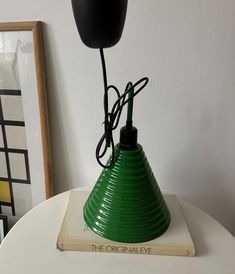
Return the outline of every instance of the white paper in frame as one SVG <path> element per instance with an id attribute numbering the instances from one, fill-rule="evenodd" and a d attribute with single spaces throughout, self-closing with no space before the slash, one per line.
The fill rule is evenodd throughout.
<path id="1" fill-rule="evenodd" d="M 1 244 L 8 231 L 8 223 L 7 216 L 3 215 L 0 215 L 0 244 Z"/>
<path id="2" fill-rule="evenodd" d="M 3 221 L 4 220 L 0 219 L 0 245 L 3 240 L 4 236 L 4 226 Z"/>
<path id="3" fill-rule="evenodd" d="M 33 207 L 48 198 L 52 196 L 51 161 L 46 99 L 45 72 L 43 58 L 42 35 L 42 22 L 0 23 L 0 212 L 9 216 L 9 220 L 12 224 L 21 217 Z"/>

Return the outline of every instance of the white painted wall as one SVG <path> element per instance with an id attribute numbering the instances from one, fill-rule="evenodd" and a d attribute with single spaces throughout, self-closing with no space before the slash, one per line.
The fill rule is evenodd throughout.
<path id="1" fill-rule="evenodd" d="M 229 0 L 130 0 L 127 19 L 122 39 L 117 46 L 106 51 L 109 81 L 122 89 L 129 80 L 134 81 L 145 75 L 150 77 L 150 83 L 142 94 L 136 99 L 135 116 L 135 123 L 139 130 L 139 141 L 143 146 L 162 190 L 173 192 L 200 207 L 215 217 L 228 229 L 235 234 L 235 81 L 235 0 Z M 70 1 L 64 0 L 22 0 L 0 1 L 0 21 L 15 21 L 40 20 L 45 22 L 44 31 L 48 86 L 49 107 L 52 141 L 55 188 L 57 193 L 80 185 L 93 184 L 101 171 L 95 160 L 94 153 L 97 141 L 102 132 L 101 124 L 103 120 L 102 103 L 103 86 L 99 56 L 97 51 L 85 47 L 79 39 L 72 14 Z"/>

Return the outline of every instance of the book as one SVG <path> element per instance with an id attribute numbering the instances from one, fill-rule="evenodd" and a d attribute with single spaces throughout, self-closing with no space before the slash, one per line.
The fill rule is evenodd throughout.
<path id="1" fill-rule="evenodd" d="M 142 254 L 188 256 L 195 256 L 195 248 L 189 230 L 187 226 L 178 201 L 176 195 L 163 195 L 170 211 L 171 217 L 171 222 L 169 227 L 166 232 L 156 239 L 147 242 L 130 244 L 125 243 L 115 242 L 101 237 L 88 228 L 84 222 L 83 217 L 83 206 L 89 194 L 89 191 L 84 191 L 76 190 L 71 192 L 68 204 L 66 209 L 65 214 L 57 239 L 57 248 L 62 251 L 83 251 L 117 253 Z"/>

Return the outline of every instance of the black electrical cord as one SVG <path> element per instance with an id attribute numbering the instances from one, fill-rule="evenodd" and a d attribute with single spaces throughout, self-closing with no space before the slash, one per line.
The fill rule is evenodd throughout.
<path id="1" fill-rule="evenodd" d="M 123 107 L 144 88 L 147 84 L 149 80 L 147 77 L 143 77 L 134 84 L 130 82 L 127 83 L 124 93 L 121 95 L 117 87 L 113 85 L 108 86 L 107 81 L 107 77 L 105 60 L 104 55 L 102 47 L 100 50 L 100 54 L 102 66 L 103 75 L 104 89 L 104 102 L 103 100 L 104 108 L 104 113 L 105 117 L 104 122 L 104 133 L 101 138 L 96 148 L 96 158 L 99 164 L 104 168 L 110 168 L 115 162 L 115 149 L 113 137 L 113 131 L 117 128 L 120 118 Z M 108 97 L 108 93 L 111 89 L 115 91 L 118 98 L 115 102 L 110 112 L 109 113 Z M 100 159 L 102 159 L 106 153 L 108 148 L 111 146 L 111 160 L 107 164 L 103 164 Z M 129 98 L 125 98 L 132 89 L 133 93 Z M 137 89 L 135 92 L 135 87 Z"/>

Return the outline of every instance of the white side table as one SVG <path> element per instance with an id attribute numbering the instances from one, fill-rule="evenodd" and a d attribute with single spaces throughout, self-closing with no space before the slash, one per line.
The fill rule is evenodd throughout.
<path id="1" fill-rule="evenodd" d="M 88 274 L 118 274 L 122 273 L 135 274 L 160 274 L 164 273 L 171 274 L 189 274 L 193 273 L 208 274 L 235 274 L 235 239 L 217 221 L 207 214 L 195 207 L 182 201 L 180 202 L 187 223 L 196 247 L 197 257 L 181 257 L 165 256 L 101 253 L 81 252 L 77 251 L 73 252 L 62 252 L 56 249 L 56 241 L 69 196 L 69 192 L 65 192 L 50 199 L 36 207 L 23 217 L 13 228 L 9 233 L 3 242 L 0 248 L 0 274 L 7 274 L 77 274 L 81 273 Z"/>

